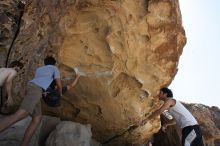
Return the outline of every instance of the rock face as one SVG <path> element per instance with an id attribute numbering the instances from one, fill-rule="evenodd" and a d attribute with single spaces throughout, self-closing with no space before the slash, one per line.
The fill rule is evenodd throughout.
<path id="1" fill-rule="evenodd" d="M 201 127 L 201 128 L 204 138 L 206 145 L 207 146 L 219 146 L 220 138 L 220 124 L 219 126 L 220 120 L 220 109 L 216 107 L 210 107 L 200 104 L 184 104 L 190 111 L 194 116 L 197 120 Z M 178 134 L 179 129 L 174 126 L 173 126 L 169 128 L 168 129 L 166 133 L 165 133 L 161 131 L 154 135 L 154 146 L 162 146 L 160 145 L 167 146 L 181 146 L 181 142 L 179 137 Z"/>
<path id="2" fill-rule="evenodd" d="M 209 107 L 204 105 L 198 104 L 186 104 L 186 106 L 192 113 L 198 121 L 201 126 L 202 132 L 205 140 L 208 146 L 218 146 L 220 145 L 216 144 L 220 142 L 220 109 L 217 107 Z"/>
<path id="3" fill-rule="evenodd" d="M 55 146 L 53 145 L 60 146 L 90 146 L 92 134 L 91 131 L 91 126 L 89 125 L 84 125 L 77 123 L 76 123 L 69 121 L 64 121 L 57 125 L 55 130 L 51 133 L 46 142 L 46 146 Z"/>
<path id="4" fill-rule="evenodd" d="M 152 98 L 161 87 L 167 85 L 171 82 L 177 71 L 177 64 L 186 40 L 184 31 L 182 27 L 181 16 L 179 8 L 178 1 L 168 0 L 159 0 L 155 1 L 145 0 L 115 0 L 113 1 L 107 0 L 33 0 L 27 1 L 18 34 L 10 50 L 9 61 L 16 59 L 22 61 L 25 65 L 23 71 L 18 76 L 15 81 L 14 93 L 17 98 L 18 104 L 25 95 L 25 85 L 33 76 L 35 70 L 38 66 L 43 65 L 43 59 L 48 55 L 56 56 L 64 84 L 71 81 L 76 69 L 83 75 L 80 80 L 76 88 L 69 91 L 63 97 L 61 107 L 54 109 L 44 106 L 45 113 L 53 115 L 57 115 L 64 119 L 91 124 L 95 139 L 107 145 L 120 145 L 139 144 L 145 142 L 155 132 L 160 128 L 159 118 L 142 127 L 137 128 L 131 127 L 134 123 L 150 113 L 160 104 Z"/>
<path id="5" fill-rule="evenodd" d="M 10 49 L 12 45 L 18 31 L 19 30 L 20 20 L 23 13 L 24 5 L 25 4 L 18 0 L 3 0 L 5 1 L 0 1 L 0 67 L 5 66 L 5 65 L 7 61 L 7 56 L 10 52 Z"/>
<path id="6" fill-rule="evenodd" d="M 50 134 L 56 127 L 60 122 L 61 122 L 59 118 L 55 117 L 47 116 L 43 116 L 41 123 L 40 131 L 39 140 L 38 139 L 39 146 L 45 146 L 46 141 Z"/>
<path id="7" fill-rule="evenodd" d="M 42 121 L 36 132 L 33 136 L 29 144 L 29 146 L 79 146 L 101 146 L 98 142 L 91 138 L 92 136 L 91 129 L 91 125 L 84 125 L 77 123 L 76 123 L 69 121 L 63 121 L 61 122 L 59 118 L 48 116 L 42 116 Z M 19 121 L 0 134 L 0 146 L 18 146 L 21 144 L 24 134 L 25 131 L 27 127 L 31 121 L 31 117 L 28 117 L 24 119 L 20 121 Z M 0 115 L 0 121 L 4 116 Z"/>
<path id="8" fill-rule="evenodd" d="M 21 143 L 26 129 L 31 120 L 31 118 L 29 117 L 27 118 L 25 118 L 25 119 L 18 122 L 13 125 L 3 132 L 0 133 L 0 146 L 19 146 Z M 38 142 L 39 134 L 40 129 L 38 127 L 38 129 L 31 140 L 29 146 L 38 146 Z M 1 114 L 0 117 L 2 118 Z"/>

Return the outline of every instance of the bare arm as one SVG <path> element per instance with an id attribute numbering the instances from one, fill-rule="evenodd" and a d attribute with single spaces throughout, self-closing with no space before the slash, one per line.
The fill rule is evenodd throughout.
<path id="1" fill-rule="evenodd" d="M 141 125 L 143 125 L 147 123 L 147 121 L 148 121 L 155 118 L 160 115 L 166 110 L 170 108 L 171 106 L 175 104 L 175 101 L 171 99 L 167 99 L 169 100 L 166 100 L 162 106 L 151 114 L 151 115 L 143 120 L 142 119 Z"/>
<path id="2" fill-rule="evenodd" d="M 11 105 L 13 104 L 12 93 L 12 84 L 13 80 L 17 74 L 18 73 L 14 70 L 11 70 L 9 75 L 8 76 L 6 80 L 6 84 L 5 82 L 6 86 L 6 91 L 8 99 L 6 104 Z"/>
<path id="3" fill-rule="evenodd" d="M 75 80 L 69 85 L 67 87 L 68 90 L 71 88 L 75 87 L 80 77 L 80 76 L 81 75 L 77 74 Z"/>

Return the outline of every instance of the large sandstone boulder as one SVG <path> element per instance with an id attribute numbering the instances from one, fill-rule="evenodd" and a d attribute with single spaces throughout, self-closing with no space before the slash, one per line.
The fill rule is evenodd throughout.
<path id="1" fill-rule="evenodd" d="M 12 46 L 8 60 L 20 59 L 25 65 L 22 73 L 21 71 L 15 81 L 14 93 L 18 104 L 24 96 L 27 83 L 33 76 L 35 70 L 38 66 L 43 65 L 43 60 L 46 55 L 54 55 L 57 59 L 59 67 L 61 71 L 64 84 L 68 83 L 72 80 L 76 70 L 83 74 L 76 88 L 69 91 L 63 97 L 60 108 L 49 108 L 44 105 L 44 110 L 47 114 L 60 116 L 61 118 L 82 123 L 91 123 L 95 139 L 107 145 L 118 145 L 141 144 L 150 138 L 160 127 L 160 122 L 159 118 L 152 121 L 142 127 L 134 128 L 133 125 L 144 117 L 148 115 L 160 104 L 152 98 L 156 93 L 160 87 L 169 85 L 176 73 L 179 58 L 186 40 L 184 30 L 182 27 L 181 16 L 178 1 L 168 0 L 159 0 L 155 1 L 143 0 L 134 1 L 132 0 L 117 0 L 113 1 L 107 0 L 34 0 L 27 1 L 22 19 L 19 32 Z"/>

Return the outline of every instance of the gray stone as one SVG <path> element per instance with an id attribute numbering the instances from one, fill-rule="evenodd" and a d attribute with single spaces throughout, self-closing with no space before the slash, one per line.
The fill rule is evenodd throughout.
<path id="1" fill-rule="evenodd" d="M 21 143 L 26 129 L 31 121 L 31 117 L 28 117 L 16 123 L 4 131 L 0 133 L 0 146 L 19 146 Z M 33 136 L 29 145 L 30 146 L 38 146 L 38 142 L 40 129 L 38 128 L 34 135 Z M 2 115 L 1 118 L 3 118 Z"/>
<path id="2" fill-rule="evenodd" d="M 46 142 L 46 146 L 90 146 L 90 143 L 92 135 L 91 130 L 91 126 L 89 125 L 84 125 L 77 123 L 76 123 L 69 121 L 64 121 L 57 125 L 57 126 L 55 130 L 51 133 Z"/>

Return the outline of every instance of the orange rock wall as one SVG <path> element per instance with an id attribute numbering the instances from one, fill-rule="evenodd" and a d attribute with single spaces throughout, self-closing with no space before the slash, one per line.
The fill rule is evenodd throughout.
<path id="1" fill-rule="evenodd" d="M 184 30 L 182 26 L 181 17 L 178 1 L 168 0 L 113 0 L 78 0 L 74 1 L 66 0 L 34 0 L 32 1 L 27 1 L 22 18 L 19 33 L 11 49 L 9 60 L 19 59 L 26 65 L 23 70 L 16 79 L 14 93 L 17 97 L 17 101 L 21 101 L 25 93 L 25 86 L 32 77 L 36 68 L 43 64 L 43 60 L 48 54 L 56 57 L 62 75 L 63 83 L 66 84 L 72 81 L 75 74 L 74 68 L 83 74 L 76 88 L 69 91 L 63 96 L 62 103 L 59 108 L 50 108 L 43 105 L 46 114 L 61 116 L 61 118 L 83 123 L 91 123 L 93 135 L 98 141 L 107 145 L 120 145 L 139 144 L 145 141 L 160 128 L 159 118 L 150 122 L 144 126 L 133 129 L 132 126 L 135 122 L 150 114 L 160 104 L 152 98 L 162 86 L 169 85 L 176 73 L 179 58 L 186 41 Z"/>

